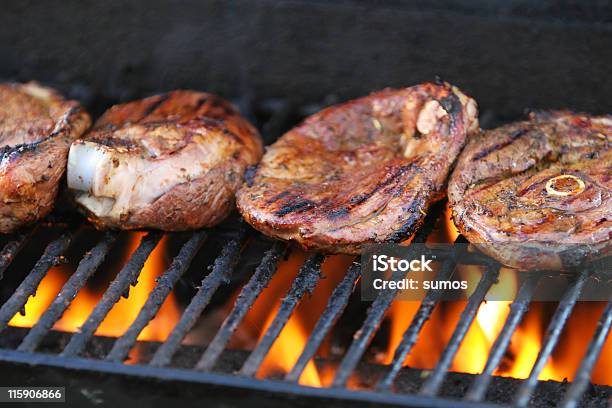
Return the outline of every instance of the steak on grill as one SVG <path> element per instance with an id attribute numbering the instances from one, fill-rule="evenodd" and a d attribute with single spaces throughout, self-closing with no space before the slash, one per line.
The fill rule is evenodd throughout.
<path id="1" fill-rule="evenodd" d="M 152 228 L 170 231 L 188 230 L 213 225 L 225 218 L 234 207 L 235 192 L 242 182 L 244 170 L 259 160 L 262 154 L 262 143 L 257 131 L 231 104 L 217 96 L 205 93 L 181 90 L 111 107 L 95 124 L 90 132 L 71 146 L 68 165 L 68 186 L 75 191 L 75 200 L 85 211 L 92 222 L 99 228 L 135 229 L 140 228 Z"/>
<path id="2" fill-rule="evenodd" d="M 530 120 L 511 124 L 492 130 L 484 131 L 470 140 L 460 158 L 449 183 L 449 199 L 452 206 L 455 224 L 469 241 L 482 244 L 483 250 L 509 266 L 523 268 L 567 269 L 590 257 L 602 255 L 610 251 L 612 234 L 612 116 L 592 116 L 567 112 L 544 112 L 531 115 Z"/>
<path id="3" fill-rule="evenodd" d="M 308 248 L 315 248 L 332 253 L 359 253 L 365 244 L 403 241 L 421 225 L 429 205 L 442 197 L 447 174 L 466 141 L 466 134 L 478 127 L 476 103 L 451 85 L 427 83 L 409 88 L 395 90 L 389 89 L 355 100 L 328 108 L 307 118 L 302 124 L 289 131 L 269 148 L 258 166 L 247 171 L 246 182 L 237 194 L 238 209 L 249 223 L 267 235 L 284 240 L 293 240 Z"/>
<path id="4" fill-rule="evenodd" d="M 88 115 L 77 102 L 66 100 L 55 91 L 33 82 L 22 84 L 0 84 L 0 225 L 0 233 L 10 233 L 24 225 L 33 223 L 48 214 L 53 207 L 57 194 L 59 184 L 65 172 L 68 150 L 72 141 L 83 134 L 91 122 Z"/>

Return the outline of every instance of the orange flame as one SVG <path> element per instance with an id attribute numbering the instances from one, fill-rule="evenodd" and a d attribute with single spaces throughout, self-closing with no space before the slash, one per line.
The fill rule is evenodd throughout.
<path id="1" fill-rule="evenodd" d="M 554 352 L 539 376 L 539 380 L 571 381 L 585 353 L 604 306 L 603 302 L 578 302 L 569 320 Z M 477 315 L 458 351 L 451 367 L 452 372 L 480 373 L 484 369 L 491 347 L 499 334 L 509 313 L 510 301 L 489 301 L 480 305 Z M 534 302 L 514 334 L 505 358 L 494 374 L 524 379 L 528 377 L 541 347 L 548 322 L 557 304 Z M 424 325 L 418 340 L 403 364 L 414 368 L 432 369 L 437 363 L 450 338 L 466 302 L 442 302 L 437 306 L 428 322 Z M 385 362 L 392 362 L 393 354 L 419 306 L 419 302 L 407 302 L 395 301 L 387 313 L 390 324 L 390 334 Z M 609 336 L 594 369 L 591 381 L 598 384 L 612 384 L 612 336 Z M 500 291 L 504 290 L 503 298 L 511 299 L 516 293 L 518 284 L 514 271 L 502 267 L 499 276 L 499 283 L 489 291 L 488 297 L 502 298 Z M 459 234 L 451 219 L 451 211 L 447 206 L 445 221 L 447 225 L 439 225 L 430 238 L 429 242 L 453 242 Z M 461 275 L 470 282 L 473 289 L 482 272 L 477 268 L 467 266 L 460 270 Z"/>
<path id="2" fill-rule="evenodd" d="M 507 302 L 490 302 L 481 304 L 474 322 L 468 331 L 461 345 L 458 350 L 451 367 L 452 371 L 471 373 L 480 373 L 485 366 L 488 353 L 503 324 L 507 310 Z M 451 336 L 462 312 L 466 305 L 464 301 L 442 303 L 435 309 L 429 321 L 424 325 L 418 340 L 403 364 L 415 368 L 433 369 L 437 363 Z M 408 302 L 395 301 L 388 312 L 391 320 L 391 328 L 386 363 L 391 362 L 396 348 L 420 305 L 419 302 L 412 301 Z"/>
<path id="3" fill-rule="evenodd" d="M 576 306 L 561 336 L 557 347 L 538 378 L 541 380 L 572 381 L 583 357 L 596 327 L 598 319 L 605 306 L 605 302 L 580 302 Z M 507 364 L 507 368 L 498 370 L 498 375 L 520 378 L 526 378 L 529 374 L 541 347 L 547 321 L 557 305 L 543 302 L 535 302 L 532 306 L 513 338 L 510 348 L 510 354 L 516 356 L 514 360 Z M 603 348 L 592 374 L 591 383 L 612 385 L 612 337 L 609 336 Z"/>
<path id="4" fill-rule="evenodd" d="M 257 374 L 257 378 L 264 378 L 272 375 L 288 373 L 293 367 L 304 347 L 308 338 L 308 334 L 312 329 L 326 305 L 326 301 L 350 264 L 352 257 L 340 256 L 331 256 L 326 259 L 321 268 L 322 277 L 312 295 L 305 294 L 303 301 L 296 309 L 274 343 L 270 351 L 264 360 Z M 278 269 L 268 287 L 261 295 L 245 317 L 244 324 L 247 329 L 261 338 L 274 318 L 283 298 L 308 255 L 299 248 L 291 251 L 287 259 L 279 262 Z M 300 384 L 318 387 L 325 385 L 326 378 L 322 378 L 312 360 L 307 365 L 299 380 Z M 255 345 L 240 344 L 250 348 Z"/>
<path id="5" fill-rule="evenodd" d="M 352 259 L 346 256 L 329 256 L 321 267 L 322 277 L 312 295 L 306 294 L 279 335 L 257 373 L 258 379 L 288 373 L 297 360 L 332 291 L 341 280 Z M 604 306 L 603 302 L 585 302 L 577 304 L 554 352 L 538 378 L 542 380 L 571 381 L 585 353 Z M 287 258 L 279 262 L 278 271 L 246 316 L 229 345 L 230 348 L 253 348 L 269 327 L 284 297 L 308 254 L 295 248 Z M 451 367 L 452 372 L 480 373 L 485 366 L 488 354 L 508 315 L 510 301 L 489 301 L 480 305 L 475 319 L 457 352 Z M 541 348 L 545 330 L 557 304 L 536 302 L 531 305 L 514 334 L 503 361 L 497 369 L 494 375 L 527 378 Z M 438 362 L 466 305 L 465 301 L 441 302 L 423 327 L 416 343 L 403 364 L 414 368 L 432 369 Z M 155 284 L 155 280 L 169 266 L 165 256 L 166 239 L 164 238 L 153 252 L 144 266 L 137 285 L 131 288 L 129 298 L 120 300 L 112 309 L 95 334 L 115 337 L 122 335 L 135 318 Z M 68 265 L 61 265 L 51 269 L 42 281 L 35 297 L 30 298 L 25 306 L 26 316 L 14 315 L 9 325 L 21 327 L 30 327 L 37 322 L 73 271 Z M 389 331 L 388 347 L 383 359 L 385 363 L 391 362 L 394 352 L 420 305 L 417 301 L 394 301 L 388 311 Z M 71 332 L 78 330 L 103 294 L 85 286 L 53 329 Z M 139 336 L 139 340 L 165 340 L 179 318 L 179 311 L 172 293 L 162 306 L 157 316 Z M 317 387 L 328 386 L 336 373 L 332 363 L 318 366 L 310 360 L 299 380 L 301 384 Z M 612 385 L 612 336 L 609 336 L 593 371 L 592 383 Z M 428 242 L 453 242 L 459 234 L 450 218 L 450 208 Z M 499 275 L 499 284 L 494 286 L 487 296 L 500 295 L 494 291 L 507 290 L 506 299 L 516 294 L 518 281 L 513 271 L 502 268 Z M 470 282 L 478 282 L 483 271 L 473 267 L 465 267 L 458 272 Z M 131 233 L 127 254 L 131 255 L 139 243 L 143 233 Z M 325 341 L 317 354 L 324 357 L 328 354 L 329 343 Z M 349 387 L 360 388 L 359 377 L 349 379 Z"/>
<path id="6" fill-rule="evenodd" d="M 65 265 L 60 265 L 50 269 L 40 283 L 38 288 L 35 293 L 35 296 L 30 297 L 24 306 L 25 314 L 18 313 L 9 321 L 9 325 L 15 327 L 32 327 L 40 318 L 45 311 L 50 305 L 68 278 L 71 272 L 70 268 Z"/>
<path id="7" fill-rule="evenodd" d="M 143 267 L 138 279 L 138 283 L 130 289 L 129 297 L 120 299 L 114 306 L 96 331 L 96 335 L 116 337 L 121 336 L 133 321 L 155 285 L 155 279 L 163 273 L 169 265 L 165 257 L 166 238 L 164 237 L 153 251 Z M 8 324 L 17 327 L 30 327 L 35 324 L 59 292 L 73 271 L 66 265 L 60 265 L 50 269 L 39 285 L 35 296 L 29 298 L 25 306 L 26 315 L 16 314 Z M 85 321 L 101 298 L 102 293 L 85 286 L 77 295 L 63 315 L 61 319 L 57 321 L 53 328 L 60 331 L 69 332 L 76 332 Z M 179 311 L 173 293 L 165 301 L 157 315 L 139 335 L 138 340 L 161 341 L 165 340 L 179 318 Z M 127 261 L 138 245 L 144 233 L 130 233 L 127 255 L 123 262 Z"/>
<path id="8" fill-rule="evenodd" d="M 297 250 L 292 252 L 288 258 L 279 262 L 277 271 L 267 288 L 253 305 L 245 317 L 244 321 L 249 331 L 260 339 L 265 333 L 272 321 L 280 305 L 281 299 L 290 287 L 292 281 L 306 258 L 306 254 L 302 251 Z M 294 313 L 277 338 L 262 364 L 257 374 L 257 378 L 264 378 L 277 373 L 286 373 L 292 368 L 305 344 L 307 335 L 299 316 Z M 310 362 L 299 380 L 301 384 L 313 386 L 321 386 L 320 379 L 314 363 Z"/>
<path id="9" fill-rule="evenodd" d="M 264 378 L 276 372 L 288 373 L 293 367 L 306 343 L 308 336 L 306 331 L 298 318 L 290 318 L 264 361 L 257 375 L 260 378 Z M 299 380 L 300 384 L 316 387 L 322 386 L 318 371 L 312 361 L 307 364 Z M 262 334 L 263 335 L 273 320 L 279 307 L 276 307 L 273 312 L 269 314 L 266 322 L 263 327 Z"/>
<path id="10" fill-rule="evenodd" d="M 156 279 L 168 268 L 169 263 L 165 256 L 165 249 L 167 245 L 167 236 L 164 236 L 145 263 L 139 276 L 137 285 L 130 288 L 129 298 L 121 298 L 113 307 L 96 332 L 97 335 L 117 336 L 123 334 L 136 317 L 155 285 Z M 164 341 L 180 318 L 180 313 L 173 292 L 165 300 L 156 316 L 144 329 L 137 338 L 142 341 Z M 129 252 L 130 256 L 136 249 L 145 233 L 134 233 L 132 238 Z"/>

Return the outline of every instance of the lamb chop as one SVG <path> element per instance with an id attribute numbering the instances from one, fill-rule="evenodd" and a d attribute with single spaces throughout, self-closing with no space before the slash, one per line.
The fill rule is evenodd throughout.
<path id="1" fill-rule="evenodd" d="M 384 90 L 362 98 L 328 108 L 307 118 L 303 123 L 288 132 L 268 148 L 260 164 L 247 172 L 246 182 L 237 194 L 237 205 L 245 220 L 265 234 L 279 239 L 296 241 L 306 248 L 314 248 L 332 253 L 358 253 L 369 243 L 398 242 L 406 239 L 421 225 L 431 203 L 442 198 L 447 176 L 469 133 L 478 127 L 476 103 L 452 85 L 428 83 L 409 88 Z"/>
<path id="2" fill-rule="evenodd" d="M 75 193 L 75 199 L 97 228 L 130 229 L 151 228 L 169 231 L 187 230 L 215 225 L 226 217 L 234 208 L 235 192 L 243 181 L 244 169 L 258 161 L 262 154 L 262 143 L 257 131 L 231 104 L 217 96 L 206 93 L 180 90 L 112 107 L 96 122 L 92 130 L 82 139 L 75 141 L 70 149 L 68 165 L 68 185 Z"/>
<path id="3" fill-rule="evenodd" d="M 449 183 L 449 199 L 452 206 L 455 224 L 466 238 L 506 265 L 517 268 L 562 270 L 574 267 L 588 259 L 606 255 L 612 246 L 612 116 L 593 116 L 568 112 L 542 112 L 532 114 L 530 120 L 514 123 L 481 133 L 470 140 L 460 158 Z"/>
<path id="4" fill-rule="evenodd" d="M 82 135 L 90 125 L 90 117 L 77 102 L 66 100 L 51 88 L 45 87 L 33 82 L 22 84 L 12 83 L 0 85 L 0 184 L 0 233 L 10 233 L 23 226 L 36 222 L 48 214 L 54 206 L 60 182 L 65 172 L 68 151 L 72 141 Z"/>

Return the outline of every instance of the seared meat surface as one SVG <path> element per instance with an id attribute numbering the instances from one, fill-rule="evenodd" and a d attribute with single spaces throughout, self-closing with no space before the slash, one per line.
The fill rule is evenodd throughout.
<path id="1" fill-rule="evenodd" d="M 600 255 L 610 250 L 612 234 L 612 116 L 592 116 L 567 112 L 545 112 L 531 115 L 530 121 L 514 123 L 493 130 L 485 131 L 470 140 L 460 158 L 449 183 L 449 199 L 452 206 L 455 224 L 470 242 L 485 244 L 483 249 L 506 265 L 521 268 L 565 269 L 582 261 L 584 257 Z"/>
<path id="2" fill-rule="evenodd" d="M 71 146 L 68 167 L 68 186 L 75 191 L 76 201 L 85 211 L 92 222 L 99 228 L 137 229 L 148 228 L 175 231 L 211 226 L 223 220 L 233 209 L 236 189 L 241 185 L 245 168 L 257 162 L 263 153 L 259 134 L 238 112 L 230 103 L 214 95 L 191 91 L 175 91 L 133 102 L 114 106 L 98 119 L 90 132 Z"/>
<path id="3" fill-rule="evenodd" d="M 478 128 L 476 103 L 450 84 L 428 84 L 397 90 L 388 89 L 353 101 L 328 108 L 307 118 L 302 124 L 291 130 L 269 147 L 259 165 L 247 171 L 246 182 L 237 194 L 237 206 L 247 222 L 267 235 L 284 240 L 293 240 L 308 248 L 314 248 L 333 253 L 359 253 L 366 243 L 397 242 L 407 238 L 421 225 L 430 203 L 441 198 L 448 173 L 465 142 L 467 133 Z"/>
<path id="4" fill-rule="evenodd" d="M 82 135 L 91 123 L 89 116 L 77 102 L 66 100 L 52 89 L 31 82 L 24 84 L 0 84 L 0 198 L 0 233 L 10 233 L 22 226 L 39 220 L 50 212 L 56 199 L 59 184 L 65 171 L 68 150 L 72 141 Z"/>

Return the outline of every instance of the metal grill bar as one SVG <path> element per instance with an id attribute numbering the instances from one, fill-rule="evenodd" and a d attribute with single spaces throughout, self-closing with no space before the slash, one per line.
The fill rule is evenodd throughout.
<path id="1" fill-rule="evenodd" d="M 73 231 L 68 231 L 48 244 L 43 253 L 29 274 L 22 282 L 11 296 L 0 309 L 0 332 L 7 328 L 8 323 L 13 316 L 23 308 L 30 296 L 35 295 L 36 290 L 41 281 L 51 267 L 55 266 L 61 262 L 61 255 L 66 251 L 70 244 L 73 237 Z"/>
<path id="2" fill-rule="evenodd" d="M 197 370 L 206 371 L 212 370 L 215 364 L 235 330 L 257 298 L 263 289 L 266 287 L 274 273 L 276 272 L 279 259 L 284 255 L 287 249 L 287 245 L 281 242 L 275 242 L 271 248 L 265 254 L 248 283 L 244 286 L 235 302 L 231 312 L 226 318 L 212 341 L 207 348 L 198 362 L 195 367 Z"/>
<path id="3" fill-rule="evenodd" d="M 437 365 L 423 385 L 420 394 L 426 396 L 435 396 L 438 392 L 441 385 L 446 376 L 452 362 L 475 317 L 478 310 L 490 288 L 497 279 L 498 275 L 498 269 L 496 264 L 494 267 L 488 266 L 485 271 L 473 294 L 471 295 L 465 308 L 462 313 L 459 321 Z"/>
<path id="4" fill-rule="evenodd" d="M 179 347 L 182 340 L 193 327 L 202 313 L 209 303 L 215 293 L 222 283 L 228 283 L 231 275 L 239 259 L 240 251 L 246 234 L 241 229 L 240 236 L 232 240 L 224 246 L 221 253 L 215 260 L 212 270 L 202 281 L 200 287 L 181 317 L 181 318 L 165 342 L 157 349 L 150 363 L 153 366 L 161 367 L 169 364 L 176 351 Z"/>
<path id="5" fill-rule="evenodd" d="M 366 349 L 374 334 L 380 325 L 387 310 L 390 306 L 397 293 L 397 290 L 381 291 L 368 310 L 366 318 L 361 328 L 355 334 L 353 340 L 336 373 L 332 386 L 335 387 L 344 387 L 353 372 Z M 396 273 L 392 280 L 398 280 L 404 276 Z"/>
<path id="6" fill-rule="evenodd" d="M 489 353 L 489 357 L 482 373 L 476 379 L 473 385 L 466 395 L 466 400 L 477 401 L 483 401 L 487 388 L 491 381 L 493 372 L 499 365 L 510 343 L 511 339 L 529 306 L 540 277 L 540 273 L 532 273 L 522 284 L 516 298 L 510 306 L 510 311 L 503 327 L 493 345 Z"/>
<path id="7" fill-rule="evenodd" d="M 599 321 L 594 335 L 589 345 L 587 353 L 583 359 L 572 384 L 567 392 L 563 401 L 560 407 L 567 408 L 573 408 L 577 407 L 580 398 L 588 386 L 593 368 L 602 350 L 612 326 L 612 301 L 608 301 Z"/>
<path id="8" fill-rule="evenodd" d="M 334 290 L 329 300 L 325 309 L 316 324 L 300 356 L 292 369 L 285 377 L 285 381 L 297 382 L 308 363 L 314 356 L 322 342 L 338 318 L 344 311 L 348 303 L 350 296 L 353 292 L 360 275 L 360 265 L 354 262 L 349 268 L 343 279 Z"/>
<path id="9" fill-rule="evenodd" d="M 0 252 L 0 280 L 2 280 L 4 273 L 13 260 L 29 239 L 33 234 L 36 228 L 37 227 L 32 228 L 32 229 L 15 234 L 10 241 L 6 243 Z"/>
<path id="10" fill-rule="evenodd" d="M 166 342 L 159 346 L 149 364 L 162 370 L 170 364 L 183 339 L 196 323 L 221 285 L 228 280 L 239 259 L 246 235 L 244 230 L 226 243 Z M 124 335 L 116 341 L 106 359 L 112 362 L 122 362 L 136 343 L 137 336 L 155 316 L 180 277 L 187 269 L 207 236 L 201 231 L 191 235 L 160 279 L 134 321 Z M 288 246 L 276 241 L 265 255 L 247 284 L 243 288 L 230 313 L 196 366 L 196 370 L 211 370 L 238 326 L 275 273 L 278 261 Z M 37 323 L 27 334 L 17 349 L 21 352 L 34 352 L 38 346 L 103 261 L 118 236 L 109 232 L 80 261 L 78 267 Z M 159 233 L 151 233 L 142 239 L 139 247 L 110 285 L 79 333 L 74 333 L 61 358 L 77 356 L 82 351 L 112 307 L 137 279 L 143 265 L 163 235 Z M 476 316 L 479 307 L 497 277 L 499 264 L 483 256 L 461 257 L 462 264 L 485 265 L 487 269 L 469 300 L 437 365 L 421 389 L 421 398 L 435 397 L 443 384 L 453 360 Z M 277 338 L 308 290 L 312 294 L 318 282 L 324 255 L 316 254 L 305 262 L 259 343 L 246 360 L 239 374 L 249 377 L 255 376 Z M 484 371 L 477 377 L 465 398 L 474 402 L 483 402 L 494 372 L 507 349 L 512 336 L 527 310 L 541 275 L 533 273 L 523 282 L 502 329 L 491 349 Z M 285 377 L 286 382 L 296 382 L 346 307 L 360 275 L 360 265 L 353 263 L 328 300 L 326 307 L 311 333 L 295 365 Z M 537 386 L 537 378 L 552 353 L 588 277 L 588 271 L 575 277 L 560 303 L 548 327 L 544 342 L 529 378 L 518 391 L 517 406 L 526 406 Z M 43 255 L 12 296 L 0 309 L 0 317 L 7 316 L 1 331 L 33 294 L 50 267 L 60 262 L 63 254 L 70 246 L 75 231 L 70 231 L 48 244 Z M 333 386 L 343 387 L 353 373 L 398 291 L 382 292 L 368 310 L 366 318 L 357 333 L 336 374 Z M 395 351 L 393 362 L 377 386 L 377 390 L 389 390 L 428 319 L 439 302 L 440 292 L 429 291 Z M 612 325 L 612 301 L 606 305 L 595 333 L 576 376 L 563 401 L 565 407 L 575 407 L 588 385 L 592 370 L 601 352 Z M 0 271 L 6 261 L 6 266 L 28 239 L 30 232 L 12 237 L 0 252 Z M 444 261 L 436 279 L 445 280 L 451 275 L 456 257 Z M 423 242 L 436 222 L 428 222 L 412 242 Z M 445 259 L 453 252 L 432 251 Z M 8 313 L 10 303 L 15 313 Z"/>
<path id="11" fill-rule="evenodd" d="M 247 376 L 254 376 L 268 353 L 274 342 L 289 319 L 295 308 L 301 300 L 306 292 L 312 293 L 316 286 L 320 278 L 320 266 L 325 256 L 317 254 L 306 260 L 298 274 L 294 280 L 291 287 L 284 298 L 274 319 L 268 328 L 266 332 L 256 347 L 246 360 L 239 372 L 240 375 Z"/>
<path id="12" fill-rule="evenodd" d="M 402 366 L 407 357 L 417 340 L 421 330 L 425 323 L 430 317 L 441 296 L 441 292 L 430 290 L 421 303 L 410 325 L 404 333 L 401 341 L 395 351 L 393 360 L 387 373 L 377 385 L 378 390 L 386 390 L 390 389 Z M 442 266 L 435 279 L 440 281 L 449 279 L 456 266 L 453 261 L 445 261 Z"/>
<path id="13" fill-rule="evenodd" d="M 499 405 L 481 403 L 477 404 L 469 402 L 436 398 L 428 398 L 407 394 L 378 393 L 343 389 L 315 388 L 282 381 L 261 380 L 255 381 L 248 377 L 199 372 L 176 368 L 120 364 L 104 361 L 82 358 L 65 358 L 54 355 L 39 353 L 30 355 L 12 350 L 0 349 L 0 364 L 34 365 L 48 370 L 71 371 L 73 380 L 84 373 L 95 373 L 97 378 L 102 378 L 105 383 L 113 379 L 140 378 L 142 386 L 140 390 L 133 390 L 135 395 L 157 395 L 159 384 L 176 383 L 180 391 L 172 395 L 187 394 L 189 398 L 182 401 L 200 403 L 204 406 L 210 406 L 209 400 L 222 392 L 232 393 L 246 405 L 273 407 L 310 405 L 315 406 L 353 407 L 460 408 L 500 408 Z M 193 399 L 192 394 L 196 390 L 201 390 L 200 399 Z M 229 402 L 227 406 L 236 406 L 235 402 Z M 261 395 L 270 397 L 262 401 Z"/>
<path id="14" fill-rule="evenodd" d="M 584 270 L 578 276 L 572 285 L 564 295 L 555 312 L 549 325 L 536 361 L 532 369 L 529 377 L 524 381 L 519 389 L 515 404 L 520 407 L 527 406 L 538 383 L 538 377 L 552 353 L 559 339 L 559 337 L 568 319 L 581 292 L 588 275 L 588 271 Z"/>
<path id="15" fill-rule="evenodd" d="M 191 261 L 205 240 L 207 236 L 204 231 L 196 231 L 183 246 L 166 272 L 159 278 L 155 287 L 134 321 L 123 335 L 115 341 L 111 350 L 105 359 L 111 361 L 120 362 L 126 359 L 129 352 L 136 342 L 138 336 L 144 328 L 155 316 L 178 280 L 188 268 Z"/>
<path id="16" fill-rule="evenodd" d="M 78 332 L 74 333 L 69 342 L 60 355 L 64 357 L 74 357 L 80 354 L 85 348 L 88 342 L 104 319 L 123 294 L 128 295 L 130 284 L 135 285 L 145 262 L 162 237 L 162 233 L 158 232 L 151 232 L 142 238 L 139 245 L 130 258 L 109 286 L 83 325 Z"/>
<path id="17" fill-rule="evenodd" d="M 70 277 L 52 303 L 41 317 L 38 322 L 28 333 L 18 348 L 19 351 L 34 351 L 52 327 L 61 317 L 72 301 L 88 280 L 95 272 L 103 261 L 117 239 L 117 233 L 107 233 L 102 240 L 89 251 L 81 260 L 76 270 Z"/>
<path id="18" fill-rule="evenodd" d="M 360 329 L 356 333 L 351 344 L 336 373 L 332 386 L 335 387 L 344 387 L 359 361 L 365 352 L 374 334 L 380 325 L 386 312 L 393 301 L 398 291 L 397 289 L 381 291 L 368 310 L 366 318 Z M 431 211 L 427 217 L 424 226 L 415 234 L 412 243 L 423 243 L 431 232 L 438 218 L 439 213 Z M 402 279 L 404 274 L 395 274 L 394 280 Z"/>

